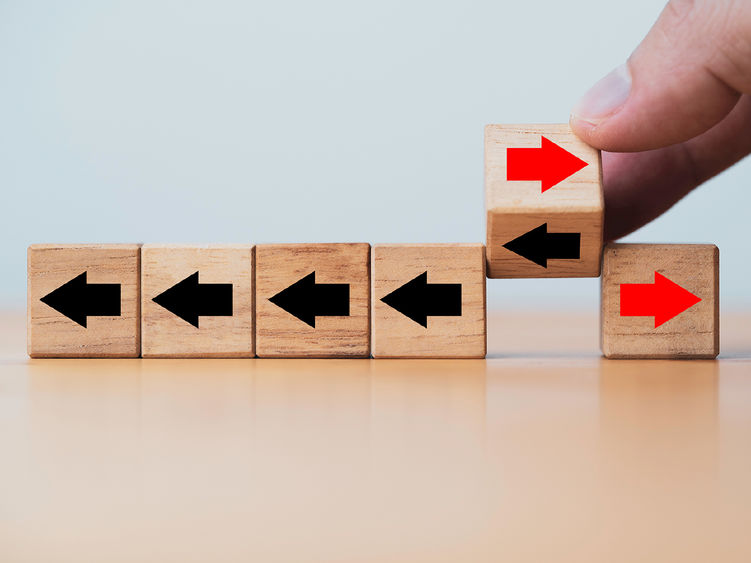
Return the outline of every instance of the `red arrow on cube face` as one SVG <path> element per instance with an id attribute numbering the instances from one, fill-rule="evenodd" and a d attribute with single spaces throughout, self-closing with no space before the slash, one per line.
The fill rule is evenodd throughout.
<path id="1" fill-rule="evenodd" d="M 702 299 L 655 271 L 653 284 L 620 284 L 620 316 L 655 316 L 654 327 L 656 328 L 665 323 L 697 303 Z"/>
<path id="2" fill-rule="evenodd" d="M 541 148 L 507 148 L 507 181 L 540 181 L 543 193 L 588 165 L 589 164 L 545 137 L 541 135 Z"/>

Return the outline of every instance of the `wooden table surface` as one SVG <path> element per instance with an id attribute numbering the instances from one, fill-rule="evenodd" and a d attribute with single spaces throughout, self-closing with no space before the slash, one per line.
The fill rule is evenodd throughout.
<path id="1" fill-rule="evenodd" d="M 490 320 L 488 361 L 308 360 L 29 360 L 25 355 L 25 328 L 22 314 L 0 316 L 0 560 L 4 562 L 319 562 L 424 561 L 485 562 L 751 561 L 751 314 L 724 315 L 720 361 L 606 361 L 598 355 L 597 318 L 580 314 L 493 314 Z"/>

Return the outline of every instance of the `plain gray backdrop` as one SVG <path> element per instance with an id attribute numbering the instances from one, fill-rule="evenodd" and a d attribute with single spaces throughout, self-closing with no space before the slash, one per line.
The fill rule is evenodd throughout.
<path id="1" fill-rule="evenodd" d="M 626 59 L 658 15 L 664 3 L 656 0 L 374 1 L 90 1 L 0 0 L 0 180 L 4 207 L 0 227 L 0 304 L 4 309 L 25 307 L 26 245 L 35 242 L 253 242 L 336 241 L 393 242 L 483 242 L 485 235 L 483 196 L 483 125 L 493 122 L 566 122 L 573 103 L 593 82 Z M 724 308 L 751 305 L 748 239 L 751 165 L 747 160 L 716 179 L 627 240 L 661 242 L 713 242 L 721 248 L 721 297 Z M 594 279 L 568 280 L 488 280 L 489 305 L 497 308 L 550 307 L 598 309 L 599 281 Z"/>

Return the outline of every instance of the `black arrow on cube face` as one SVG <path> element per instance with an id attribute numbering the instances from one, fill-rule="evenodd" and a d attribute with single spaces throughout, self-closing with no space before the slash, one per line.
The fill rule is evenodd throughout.
<path id="1" fill-rule="evenodd" d="M 199 329 L 199 316 L 233 316 L 233 284 L 199 284 L 199 272 L 195 272 L 152 299 L 156 303 L 195 327 Z"/>
<path id="2" fill-rule="evenodd" d="M 273 303 L 315 329 L 317 316 L 350 316 L 350 286 L 346 284 L 321 284 L 315 282 L 315 270 L 269 299 Z"/>
<path id="3" fill-rule="evenodd" d="M 92 316 L 112 316 L 116 317 L 121 315 L 121 284 L 87 284 L 87 272 L 85 271 L 43 297 L 41 301 L 81 326 L 87 329 L 87 317 Z"/>
<path id="4" fill-rule="evenodd" d="M 427 329 L 427 316 L 462 316 L 462 284 L 446 284 L 442 283 L 432 284 L 427 283 L 427 270 L 381 299 L 385 303 Z"/>
<path id="5" fill-rule="evenodd" d="M 547 222 L 502 245 L 507 249 L 547 269 L 547 261 L 551 259 L 580 259 L 581 233 L 547 233 Z"/>

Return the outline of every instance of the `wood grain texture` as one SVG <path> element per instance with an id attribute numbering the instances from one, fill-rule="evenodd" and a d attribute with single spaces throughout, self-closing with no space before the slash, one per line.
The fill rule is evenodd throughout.
<path id="1" fill-rule="evenodd" d="M 169 245 L 147 244 L 142 247 L 141 285 L 142 289 L 142 357 L 251 357 L 255 356 L 254 335 L 254 247 L 250 245 Z M 153 301 L 154 298 L 195 272 L 199 272 L 199 284 L 232 284 L 232 316 L 200 316 L 198 329 Z"/>
<path id="2" fill-rule="evenodd" d="M 483 358 L 486 354 L 486 300 L 485 247 L 480 244 L 406 244 L 402 245 L 374 245 L 373 250 L 373 357 L 378 358 Z M 427 329 L 380 300 L 427 270 L 427 283 L 462 284 L 462 316 L 432 316 L 428 318 Z"/>
<path id="3" fill-rule="evenodd" d="M 329 244 L 269 244 L 256 246 L 256 352 L 259 357 L 369 357 L 370 350 L 370 245 L 366 243 L 333 243 Z M 314 271 L 317 284 L 348 284 L 350 293 L 349 316 L 318 316 L 315 329 L 268 300 L 307 275 Z"/>
<path id="4" fill-rule="evenodd" d="M 485 178 L 488 278 L 552 277 L 597 277 L 600 273 L 603 220 L 603 206 L 601 160 L 599 151 L 587 145 L 574 135 L 567 124 L 545 124 L 541 125 L 488 125 L 485 129 Z M 587 166 L 543 193 L 539 181 L 507 181 L 506 148 L 539 148 L 542 135 L 586 162 Z M 548 223 L 548 232 L 580 232 L 582 236 L 580 260 L 551 259 L 545 268 L 506 249 L 502 245 L 543 224 Z"/>
<path id="5" fill-rule="evenodd" d="M 60 357 L 123 358 L 138 357 L 140 353 L 140 330 L 139 325 L 140 307 L 139 296 L 140 244 L 38 244 L 28 247 L 27 338 L 27 351 L 31 358 Z M 93 316 L 88 318 L 87 327 L 83 327 L 45 304 L 40 299 L 74 278 L 87 271 L 87 283 L 92 284 L 121 284 L 121 316 Z"/>
<path id="6" fill-rule="evenodd" d="M 603 255 L 601 329 L 601 348 L 607 358 L 715 358 L 719 352 L 719 249 L 713 245 L 681 244 L 614 244 L 606 245 Z M 654 317 L 620 316 L 621 284 L 653 284 L 656 271 L 700 298 L 699 302 L 658 327 L 654 327 Z"/>

